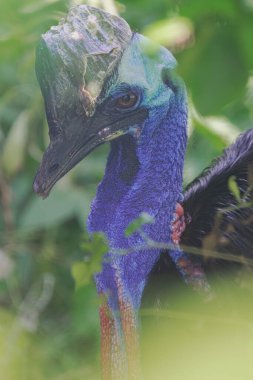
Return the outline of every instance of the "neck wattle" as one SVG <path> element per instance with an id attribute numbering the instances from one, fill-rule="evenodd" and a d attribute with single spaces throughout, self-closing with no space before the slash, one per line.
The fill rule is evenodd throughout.
<path id="1" fill-rule="evenodd" d="M 88 220 L 88 228 L 90 232 L 103 231 L 107 236 L 109 236 L 112 224 L 114 222 L 117 210 L 122 203 L 125 196 L 133 186 L 134 180 L 139 169 L 139 163 L 136 154 L 136 144 L 134 140 L 131 136 L 126 135 L 116 140 L 113 140 L 111 144 L 111 150 L 109 154 L 104 176 L 102 182 L 99 184 L 96 196 L 92 203 L 91 210 Z"/>
<path id="2" fill-rule="evenodd" d="M 105 233 L 111 248 L 128 249 L 133 249 L 143 243 L 143 235 L 136 231 L 129 237 L 125 237 L 125 228 L 144 211 L 153 217 L 153 223 L 144 225 L 142 229 L 148 237 L 154 241 L 167 244 L 171 244 L 171 224 L 176 204 L 182 197 L 182 177 L 186 138 L 187 112 L 185 104 L 180 97 L 181 101 L 174 101 L 163 115 L 158 109 L 157 115 L 152 115 L 143 127 L 142 134 L 137 142 L 132 136 L 125 136 L 113 142 L 111 148 L 104 177 L 98 188 L 97 193 L 92 205 L 88 221 L 88 228 L 90 232 L 101 231 Z M 112 255 L 111 261 L 119 263 L 126 282 L 130 280 L 128 288 L 133 292 L 141 293 L 141 289 L 137 292 L 138 285 L 142 289 L 147 276 L 160 254 L 160 250 L 147 248 L 140 252 L 139 250 L 128 255 Z M 146 127 L 150 133 L 144 133 Z M 141 302 L 137 298 L 135 304 Z"/>

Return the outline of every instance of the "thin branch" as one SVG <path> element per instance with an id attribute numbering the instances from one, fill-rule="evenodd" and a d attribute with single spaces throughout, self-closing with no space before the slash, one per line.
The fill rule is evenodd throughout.
<path id="1" fill-rule="evenodd" d="M 123 255 L 135 252 L 152 249 L 167 250 L 176 250 L 180 249 L 186 253 L 200 256 L 204 256 L 210 258 L 221 259 L 227 261 L 234 262 L 251 266 L 253 266 L 253 259 L 246 258 L 243 256 L 239 256 L 227 253 L 224 253 L 216 251 L 197 248 L 195 247 L 183 245 L 178 246 L 173 244 L 162 243 L 156 242 L 150 239 L 149 238 L 148 242 L 142 243 L 134 247 L 126 249 L 121 249 L 117 248 L 112 250 L 112 253 L 119 254 Z"/>

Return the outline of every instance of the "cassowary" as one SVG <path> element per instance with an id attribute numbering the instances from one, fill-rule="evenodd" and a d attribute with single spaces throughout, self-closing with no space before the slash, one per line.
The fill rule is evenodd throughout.
<path id="1" fill-rule="evenodd" d="M 126 22 L 121 18 L 90 6 L 82 5 L 71 9 L 66 19 L 43 35 L 37 49 L 36 71 L 44 99 L 51 143 L 45 153 L 34 182 L 34 191 L 45 198 L 56 182 L 96 147 L 109 140 L 112 144 L 104 176 L 91 207 L 88 223 L 89 233 L 101 231 L 106 235 L 110 249 L 104 258 L 101 272 L 94 274 L 97 290 L 104 300 L 100 309 L 103 379 L 139 379 L 141 375 L 138 364 L 138 313 L 143 291 L 149 275 L 159 260 L 162 252 L 170 258 L 186 283 L 210 296 L 211 291 L 205 275 L 207 269 L 226 264 L 226 253 L 235 254 L 239 257 L 250 255 L 252 246 L 252 208 L 238 206 L 238 201 L 228 187 L 229 177 L 234 176 L 243 203 L 247 204 L 252 194 L 250 165 L 253 159 L 252 139 L 253 129 L 241 135 L 236 142 L 182 193 L 182 177 L 187 135 L 187 98 L 183 82 L 174 73 L 176 62 L 172 54 L 163 47 L 150 47 L 148 40 L 138 33 L 133 33 Z M 144 212 L 151 216 L 153 222 L 145 224 L 128 236 L 124 232 L 130 224 Z M 188 251 L 205 249 L 211 245 L 211 251 L 223 252 L 222 259 L 191 256 Z M 183 249 L 178 246 L 179 238 Z"/>

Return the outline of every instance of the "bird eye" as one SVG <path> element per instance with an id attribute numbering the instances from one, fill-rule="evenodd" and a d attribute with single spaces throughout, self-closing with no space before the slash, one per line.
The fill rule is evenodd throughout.
<path id="1" fill-rule="evenodd" d="M 128 93 L 120 97 L 116 100 L 116 104 L 115 104 L 118 109 L 125 109 L 125 110 L 129 109 L 133 107 L 137 104 L 138 98 L 138 97 L 135 93 L 131 92 Z"/>

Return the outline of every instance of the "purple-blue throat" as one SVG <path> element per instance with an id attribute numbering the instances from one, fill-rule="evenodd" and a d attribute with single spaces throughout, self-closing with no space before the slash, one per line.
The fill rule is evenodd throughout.
<path id="1" fill-rule="evenodd" d="M 168 246 L 173 243 L 171 237 L 171 224 L 177 202 L 182 201 L 182 175 L 186 143 L 187 111 L 184 88 L 180 87 L 171 97 L 169 104 L 166 104 L 152 116 L 149 115 L 143 126 L 139 138 L 126 135 L 112 142 L 104 177 L 98 188 L 96 196 L 92 204 L 88 222 L 88 228 L 90 232 L 101 231 L 105 233 L 112 251 L 105 256 L 102 273 L 95 275 L 98 292 L 108 294 L 109 304 L 114 310 L 118 310 L 117 297 L 117 282 L 115 276 L 120 275 L 124 290 L 123 296 L 137 311 L 140 306 L 142 293 L 148 276 L 160 254 L 161 249 L 149 249 L 146 237 L 158 243 L 163 243 Z M 125 230 L 131 222 L 140 216 L 144 212 L 152 216 L 153 222 L 142 226 L 142 232 L 136 231 L 130 237 L 125 237 Z M 147 245 L 146 249 L 134 251 L 134 248 Z M 129 250 L 129 253 L 120 253 L 121 250 Z"/>

